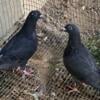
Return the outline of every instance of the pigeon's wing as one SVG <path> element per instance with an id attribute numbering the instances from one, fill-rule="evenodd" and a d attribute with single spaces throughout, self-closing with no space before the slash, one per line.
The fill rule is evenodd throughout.
<path id="1" fill-rule="evenodd" d="M 18 36 L 16 35 L 10 39 L 7 44 L 6 43 L 2 49 L 1 48 L 0 54 L 3 54 L 10 51 L 12 48 L 13 47 L 15 46 L 18 41 L 16 40 L 18 40 Z"/>
<path id="2" fill-rule="evenodd" d="M 10 39 L 7 44 L 6 43 L 2 49 L 1 47 L 0 54 L 0 70 L 10 70 L 11 68 L 11 70 L 17 67 L 18 66 L 18 62 L 14 60 L 13 61 L 8 57 L 10 56 L 6 56 L 6 54 L 10 54 L 10 53 L 12 49 L 13 48 L 14 48 L 16 44 L 16 39 L 17 41 L 16 37 L 18 37 L 16 35 Z"/>
<path id="3" fill-rule="evenodd" d="M 95 58 L 94 58 L 87 48 L 82 44 L 82 47 L 79 49 L 80 53 L 80 54 L 86 63 L 88 63 L 91 67 L 95 68 L 93 67 L 97 67 Z"/>
<path id="4" fill-rule="evenodd" d="M 81 48 L 82 50 L 76 51 L 78 52 L 73 53 L 73 55 L 67 58 L 64 58 L 64 63 L 69 72 L 75 77 L 81 81 L 91 85 L 95 87 L 99 85 L 97 84 L 100 84 L 99 75 L 98 71 L 95 65 L 96 65 L 94 61 L 92 63 L 92 58 L 91 57 L 88 53 L 87 51 L 86 53 L 84 52 L 83 51 L 83 48 Z"/>
<path id="5" fill-rule="evenodd" d="M 30 40 L 25 37 L 23 33 L 22 35 L 20 32 L 18 33 L 9 41 L 8 42 L 2 49 L 1 52 L 1 54 L 6 55 L 14 55 L 12 56 L 16 55 L 14 56 L 18 55 L 16 56 L 20 55 L 20 56 L 25 53 L 29 51 L 30 50 L 34 50 L 32 48 L 34 47 L 35 50 L 36 46 L 37 45 L 35 39 L 34 41 L 34 45 L 33 42 L 32 43 L 31 38 Z"/>
<path id="6" fill-rule="evenodd" d="M 18 66 L 18 62 L 13 60 L 13 62 L 10 58 L 9 60 L 9 57 L 4 56 L 6 57 L 2 56 L 0 58 L 0 70 L 10 70 L 14 69 Z"/>
<path id="7" fill-rule="evenodd" d="M 8 50 L 10 51 L 5 54 L 8 56 L 18 58 L 25 59 L 26 58 L 27 60 L 27 56 L 31 56 L 33 52 L 34 53 L 36 50 L 36 44 L 32 44 L 34 43 L 30 40 L 28 40 L 24 38 L 23 38 L 17 42 L 16 45 L 11 47 L 11 50 Z M 34 47 L 34 45 L 35 45 L 35 46 Z"/>
<path id="8" fill-rule="evenodd" d="M 0 60 L 0 70 L 8 70 L 13 68 L 13 69 L 17 67 L 19 64 L 20 63 L 24 65 L 25 63 L 26 65 L 27 60 L 31 57 L 34 52 L 35 52 L 36 48 L 33 48 L 33 44 L 29 41 L 27 41 L 25 40 L 23 44 L 23 38 L 21 43 L 21 40 L 19 45 L 19 43 L 17 44 L 15 45 L 17 46 L 12 47 L 14 46 L 11 46 L 11 50 L 9 51 L 8 49 L 8 51 L 4 53 L 4 56 L 2 53 Z M 22 60 L 21 61 L 21 62 L 18 61 Z"/>
<path id="9" fill-rule="evenodd" d="M 9 54 L 10 56 L 14 56 L 19 58 L 23 58 L 27 57 L 27 54 L 29 57 L 29 54 L 30 56 L 33 51 L 32 45 L 28 45 L 30 44 L 26 45 L 28 44 L 24 45 L 15 50 L 15 49 L 10 52 Z M 30 47 L 29 48 L 29 46 L 30 46 Z"/>

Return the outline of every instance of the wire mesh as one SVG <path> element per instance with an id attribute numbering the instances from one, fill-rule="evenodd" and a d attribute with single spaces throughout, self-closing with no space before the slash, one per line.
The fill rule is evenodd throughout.
<path id="1" fill-rule="evenodd" d="M 19 2 L 14 1 L 16 0 L 8 0 L 10 1 L 4 0 L 0 0 L 0 38 L 1 36 L 4 37 L 7 35 L 8 31 L 13 25 L 18 19 L 19 21 L 20 16 L 21 18 L 23 14 L 22 12 L 21 3 Z"/>
<path id="2" fill-rule="evenodd" d="M 12 0 L 0 0 L 0 31 L 2 35 L 0 39 L 2 43 L 5 39 L 5 43 L 21 28 L 26 16 L 30 11 L 34 9 L 38 9 L 47 17 L 47 21 L 43 23 L 39 22 L 39 25 L 37 26 L 37 30 L 40 35 L 38 38 L 39 42 L 38 49 L 37 51 L 30 60 L 28 64 L 33 68 L 33 71 L 34 77 L 26 78 L 24 81 L 21 76 L 16 74 L 12 72 L 0 72 L 0 100 L 33 100 L 34 98 L 33 93 L 34 95 L 35 89 L 35 88 L 42 84 L 46 84 L 46 95 L 44 98 L 40 98 L 40 100 L 93 100 L 100 100 L 100 93 L 94 89 L 92 87 L 88 86 L 85 87 L 78 83 L 78 87 L 81 92 L 79 93 L 74 93 L 68 94 L 68 90 L 69 91 L 66 87 L 68 85 L 72 85 L 74 84 L 74 80 L 64 67 L 62 59 L 62 57 L 64 49 L 67 44 L 68 38 L 67 34 L 64 33 L 59 31 L 60 28 L 64 26 L 67 22 L 72 22 L 78 25 L 80 28 L 82 34 L 81 35 L 86 39 L 88 34 L 88 36 L 90 36 L 96 33 L 96 31 L 100 31 L 100 0 L 40 0 L 42 1 L 36 0 L 18 0 L 20 1 Z M 11 37 L 7 40 L 6 40 L 9 36 Z"/>

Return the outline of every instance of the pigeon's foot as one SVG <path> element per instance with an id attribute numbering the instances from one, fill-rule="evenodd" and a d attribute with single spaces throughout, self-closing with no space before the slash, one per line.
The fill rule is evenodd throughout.
<path id="1" fill-rule="evenodd" d="M 22 73 L 22 78 L 26 78 L 24 77 L 26 76 L 30 77 L 33 76 L 32 72 L 33 74 L 33 70 L 30 68 L 25 68 L 23 71 L 19 66 L 17 69 L 17 73 L 18 71 L 21 75 Z"/>
<path id="2" fill-rule="evenodd" d="M 66 85 L 68 86 L 65 87 L 69 89 L 68 94 L 73 93 L 73 92 L 80 93 L 80 92 L 77 88 L 77 86 L 76 81 L 73 85 L 73 86 Z"/>
<path id="3" fill-rule="evenodd" d="M 33 72 L 31 68 L 27 69 L 29 68 L 26 68 L 22 71 L 25 76 L 32 76 L 32 72 Z"/>
<path id="4" fill-rule="evenodd" d="M 75 87 L 67 86 L 65 87 L 69 89 L 68 94 L 73 93 L 73 92 L 80 93 L 80 91 Z"/>

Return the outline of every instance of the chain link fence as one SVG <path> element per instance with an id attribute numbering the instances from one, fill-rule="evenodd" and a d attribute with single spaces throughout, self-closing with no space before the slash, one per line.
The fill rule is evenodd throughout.
<path id="1" fill-rule="evenodd" d="M 45 16 L 46 17 L 46 21 L 42 22 L 38 22 L 37 29 L 38 34 L 39 32 L 38 41 L 39 43 L 37 51 L 29 61 L 28 64 L 32 67 L 34 72 L 33 73 L 34 76 L 29 78 L 29 77 L 23 80 L 21 76 L 16 74 L 12 72 L 0 72 L 0 100 L 100 100 L 100 93 L 91 87 L 90 86 L 86 86 L 84 87 L 80 84 L 77 86 L 80 91 L 80 93 L 68 93 L 69 90 L 65 87 L 68 85 L 72 85 L 74 84 L 74 80 L 64 67 L 62 59 L 64 48 L 66 47 L 68 39 L 68 35 L 63 32 L 60 32 L 60 29 L 67 23 L 73 23 L 77 24 L 80 28 L 83 42 L 87 41 L 87 37 L 94 35 L 97 31 L 100 32 L 100 0 L 17 0 L 19 1 L 13 0 L 0 0 L 0 40 L 1 46 L 2 46 L 9 41 L 9 39 L 13 37 L 16 33 L 22 26 L 28 13 L 32 10 L 37 9 L 41 11 Z M 46 92 L 45 96 L 38 98 L 34 95 L 37 92 L 35 91 L 37 87 L 41 87 L 41 85 L 45 86 L 46 88 Z"/>

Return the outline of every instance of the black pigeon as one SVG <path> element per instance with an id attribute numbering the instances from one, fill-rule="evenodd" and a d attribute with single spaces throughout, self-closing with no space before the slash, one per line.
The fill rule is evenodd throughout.
<path id="1" fill-rule="evenodd" d="M 71 74 L 74 77 L 80 81 L 80 82 L 85 83 L 92 86 L 93 87 L 99 90 L 100 90 L 100 71 L 96 65 L 96 61 L 95 60 L 86 47 L 81 43 L 80 32 L 79 28 L 76 25 L 72 24 L 67 24 L 65 27 L 65 32 L 68 32 L 69 34 L 69 39 L 67 47 L 65 49 L 63 57 L 64 64 L 67 69 Z"/>
<path id="2" fill-rule="evenodd" d="M 0 52 L 0 70 L 6 70 L 13 69 L 15 68 L 16 69 L 19 65 L 20 67 L 24 72 L 25 67 L 26 69 L 26 64 L 30 57 L 34 54 L 37 49 L 37 42 L 36 29 L 36 25 L 39 18 L 41 18 L 41 13 L 39 11 L 35 10 L 33 11 L 31 11 L 26 19 L 26 20 L 23 26 L 19 32 L 3 47 Z"/>

